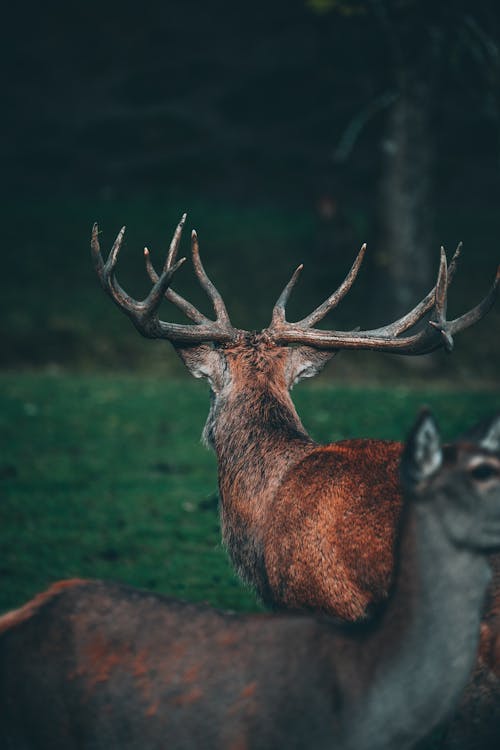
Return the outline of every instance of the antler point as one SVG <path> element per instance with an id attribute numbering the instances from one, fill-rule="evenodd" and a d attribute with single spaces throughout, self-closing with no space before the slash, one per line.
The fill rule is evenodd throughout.
<path id="1" fill-rule="evenodd" d="M 460 257 L 462 250 L 463 246 L 463 242 L 461 241 L 460 241 L 457 246 L 452 258 L 452 262 L 456 262 L 456 260 Z"/>

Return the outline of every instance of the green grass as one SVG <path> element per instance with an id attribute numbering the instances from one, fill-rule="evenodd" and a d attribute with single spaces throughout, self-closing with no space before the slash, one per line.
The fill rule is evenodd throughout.
<path id="1" fill-rule="evenodd" d="M 215 457 L 201 445 L 199 437 L 208 408 L 207 388 L 194 381 L 148 379 L 135 376 L 84 376 L 25 374 L 0 375 L 0 611 L 20 604 L 55 579 L 75 576 L 113 579 L 192 600 L 205 600 L 216 606 L 250 611 L 259 607 L 252 593 L 242 586 L 233 573 L 221 544 L 217 510 L 217 478 Z M 500 405 L 500 396 L 486 392 L 413 391 L 402 388 L 336 388 L 329 385 L 304 384 L 293 393 L 302 420 L 317 440 L 328 441 L 351 436 L 373 436 L 402 439 L 422 402 L 430 405 L 440 420 L 445 437 L 451 437 Z"/>

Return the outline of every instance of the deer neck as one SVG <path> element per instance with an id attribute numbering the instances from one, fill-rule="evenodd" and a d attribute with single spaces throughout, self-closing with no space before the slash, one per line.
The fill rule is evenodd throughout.
<path id="1" fill-rule="evenodd" d="M 385 750 L 409 748 L 424 724 L 430 731 L 444 720 L 456 702 L 472 670 L 477 651 L 482 606 L 490 578 L 489 566 L 484 558 L 465 548 L 458 548 L 450 540 L 439 517 L 425 504 L 412 506 L 408 509 L 400 544 L 400 562 L 392 595 L 382 616 L 375 628 L 361 644 L 360 658 L 364 684 L 371 686 L 362 699 L 361 711 L 366 720 L 358 725 L 359 733 L 352 737 L 352 747 L 364 747 L 362 733 L 369 732 L 372 738 L 383 737 Z M 392 741 L 387 741 L 388 707 L 391 706 L 390 715 Z M 370 746 L 375 750 L 379 747 L 374 740 Z"/>
<path id="2" fill-rule="evenodd" d="M 210 429 L 210 440 L 217 454 L 219 465 L 219 477 L 225 492 L 254 496 L 263 492 L 280 479 L 290 466 L 314 445 L 302 424 L 288 392 L 274 389 L 268 385 L 254 386 L 231 394 L 216 404 L 214 417 Z"/>
<path id="3" fill-rule="evenodd" d="M 256 588 L 264 602 L 269 598 L 267 575 L 263 558 L 263 544 L 266 516 L 284 475 L 292 465 L 309 452 L 314 444 L 302 425 L 287 390 L 275 392 L 269 387 L 257 388 L 254 383 L 252 388 L 229 393 L 226 397 L 219 397 L 213 404 L 205 432 L 206 439 L 214 448 L 218 458 L 221 527 L 223 540 L 234 566 L 242 578 Z"/>

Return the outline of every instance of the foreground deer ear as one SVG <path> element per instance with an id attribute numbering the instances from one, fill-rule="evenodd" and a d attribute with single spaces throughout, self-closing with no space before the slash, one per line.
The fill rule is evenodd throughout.
<path id="1" fill-rule="evenodd" d="M 217 392 L 221 389 L 223 382 L 223 376 L 224 368 L 223 357 L 219 351 L 210 344 L 201 344 L 189 346 L 174 346 L 175 350 L 192 375 L 197 378 L 206 378 L 209 382 L 213 390 Z"/>
<path id="2" fill-rule="evenodd" d="M 330 359 L 337 354 L 337 350 L 324 351 L 305 346 L 290 347 L 288 351 L 288 358 L 287 375 L 290 388 L 296 383 L 305 378 L 313 377 L 320 372 Z"/>
<path id="3" fill-rule="evenodd" d="M 462 440 L 473 443 L 487 450 L 496 452 L 500 451 L 500 412 L 492 417 L 481 422 L 473 427 L 461 436 Z"/>
<path id="4" fill-rule="evenodd" d="M 401 478 L 403 485 L 409 488 L 428 478 L 438 470 L 442 462 L 442 451 L 440 434 L 432 413 L 425 408 L 420 414 L 406 442 L 401 461 Z"/>

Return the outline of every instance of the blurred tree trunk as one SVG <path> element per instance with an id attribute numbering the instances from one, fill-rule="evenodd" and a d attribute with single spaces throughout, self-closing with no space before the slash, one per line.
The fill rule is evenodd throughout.
<path id="1" fill-rule="evenodd" d="M 429 82 L 415 75 L 407 75 L 403 81 L 398 95 L 387 114 L 386 127 L 382 140 L 382 167 L 378 198 L 378 248 L 375 259 L 381 278 L 378 288 L 377 308 L 384 318 L 393 320 L 408 310 L 431 288 L 437 259 L 433 238 L 434 203 L 433 198 L 434 147 L 431 126 L 432 91 Z"/>
<path id="2" fill-rule="evenodd" d="M 412 0 L 404 7 L 393 0 L 370 0 L 370 7 L 385 40 L 396 96 L 387 113 L 381 144 L 381 175 L 378 188 L 377 207 L 378 240 L 375 264 L 381 278 L 376 290 L 376 304 L 377 316 L 389 320 L 396 319 L 413 307 L 432 285 L 437 255 L 434 238 L 434 130 L 433 116 L 436 106 L 437 82 L 440 77 L 443 48 L 443 36 L 439 15 L 429 11 L 428 5 Z"/>

